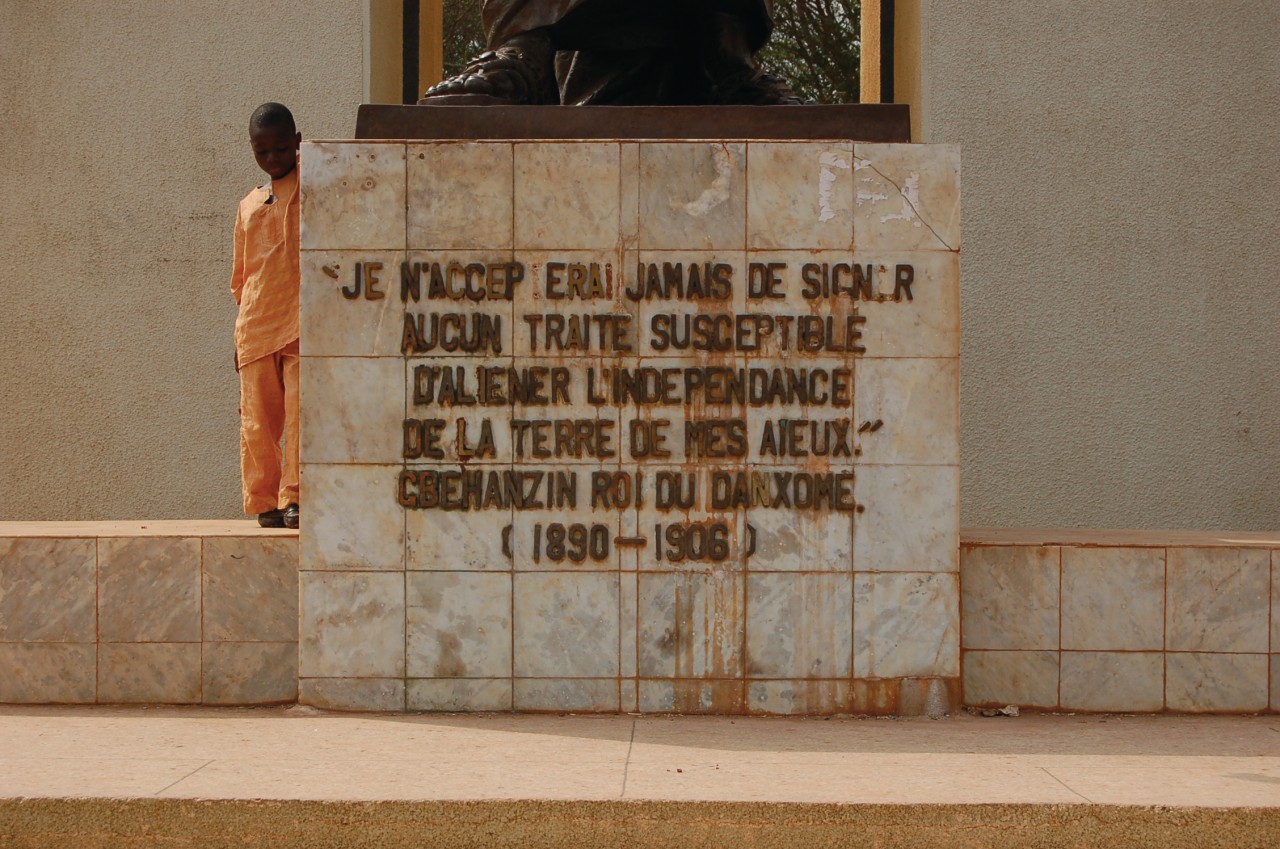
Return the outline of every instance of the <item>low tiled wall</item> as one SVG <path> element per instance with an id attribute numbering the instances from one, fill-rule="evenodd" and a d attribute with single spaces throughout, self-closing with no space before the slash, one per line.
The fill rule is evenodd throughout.
<path id="1" fill-rule="evenodd" d="M 963 688 L 966 705 L 1012 705 L 1071 711 L 1128 712 L 1261 712 L 1280 708 L 1280 534 L 1224 534 L 1168 531 L 1130 532 L 1087 530 L 1067 531 L 971 529 L 962 533 L 961 567 Z"/>
<path id="2" fill-rule="evenodd" d="M 961 532 L 961 637 L 964 703 L 1099 712 L 1259 712 L 1280 710 L 1280 535 L 1161 531 L 1146 532 L 967 529 Z M 295 532 L 261 530 L 249 522 L 150 522 L 146 523 L 0 523 L 0 703 L 126 703 L 243 705 L 293 701 L 297 695 L 297 537 Z"/>
<path id="3" fill-rule="evenodd" d="M 297 532 L 261 530 L 253 522 L 0 523 L 0 703 L 131 703 L 243 705 L 294 701 L 297 691 Z"/>

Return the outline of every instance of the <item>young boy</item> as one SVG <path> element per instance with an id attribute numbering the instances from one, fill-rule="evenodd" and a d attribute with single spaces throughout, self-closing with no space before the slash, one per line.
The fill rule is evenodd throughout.
<path id="1" fill-rule="evenodd" d="M 239 307 L 235 328 L 235 353 L 241 393 L 241 461 L 244 513 L 257 515 L 260 526 L 299 528 L 299 420 L 298 416 L 299 356 L 299 191 L 297 161 L 301 138 L 289 109 L 270 101 L 256 108 L 249 121 L 249 138 L 257 164 L 271 179 L 251 192 L 239 203 L 234 232 L 234 263 L 230 289 Z M 283 433 L 285 445 L 282 468 L 280 441 Z"/>

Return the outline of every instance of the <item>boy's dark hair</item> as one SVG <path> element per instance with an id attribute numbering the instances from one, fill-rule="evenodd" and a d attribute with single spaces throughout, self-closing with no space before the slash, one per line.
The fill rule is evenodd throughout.
<path id="1" fill-rule="evenodd" d="M 292 114 L 288 108 L 279 102 L 268 102 L 262 104 L 252 113 L 249 123 L 249 131 L 253 133 L 264 129 L 287 128 L 292 132 L 296 132 L 296 125 Z"/>

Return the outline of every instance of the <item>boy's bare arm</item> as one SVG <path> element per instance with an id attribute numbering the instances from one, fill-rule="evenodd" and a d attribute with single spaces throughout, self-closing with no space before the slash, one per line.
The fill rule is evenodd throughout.
<path id="1" fill-rule="evenodd" d="M 241 294 L 245 282 L 244 275 L 244 254 L 245 232 L 239 208 L 237 210 L 234 232 L 233 261 L 233 270 L 230 287 L 238 306 L 241 301 Z"/>

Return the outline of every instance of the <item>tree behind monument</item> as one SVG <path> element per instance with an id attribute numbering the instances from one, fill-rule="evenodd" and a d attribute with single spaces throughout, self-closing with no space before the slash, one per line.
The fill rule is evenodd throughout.
<path id="1" fill-rule="evenodd" d="M 821 103 L 855 103 L 859 100 L 861 43 L 860 36 L 861 0 L 774 0 L 774 31 L 771 39 L 760 55 L 763 64 L 788 79 L 793 90 L 803 99 Z M 485 48 L 485 38 L 481 20 L 481 0 L 444 0 L 444 77 L 449 78 L 461 72 L 468 62 Z"/>

